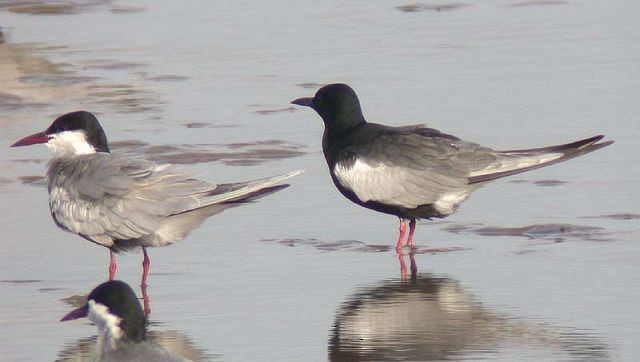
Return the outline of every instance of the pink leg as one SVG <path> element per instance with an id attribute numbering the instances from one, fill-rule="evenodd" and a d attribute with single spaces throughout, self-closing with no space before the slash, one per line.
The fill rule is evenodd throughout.
<path id="1" fill-rule="evenodd" d="M 406 280 L 407 276 L 407 268 L 405 262 L 404 255 L 401 251 L 399 252 L 398 253 L 398 258 L 400 265 L 401 280 L 404 281 Z"/>
<path id="2" fill-rule="evenodd" d="M 404 237 L 406 230 L 406 224 L 404 219 L 403 218 L 399 218 L 400 222 L 399 227 L 399 236 L 396 247 L 396 251 L 399 252 L 401 251 Z"/>
<path id="3" fill-rule="evenodd" d="M 413 238 L 416 227 L 416 221 L 415 219 L 411 219 L 409 225 L 410 230 L 406 245 L 410 247 L 410 248 L 413 247 Z"/>
<path id="4" fill-rule="evenodd" d="M 146 287 L 147 285 L 147 280 L 150 264 L 150 260 L 146 251 L 146 247 L 142 247 L 144 257 L 142 262 L 143 270 L 141 285 L 141 287 Z"/>
<path id="5" fill-rule="evenodd" d="M 117 268 L 117 264 L 115 254 L 111 249 L 110 251 L 110 255 L 109 274 L 109 281 L 114 280 Z"/>
<path id="6" fill-rule="evenodd" d="M 147 288 L 146 283 L 145 285 L 141 285 L 141 290 L 143 298 L 143 305 L 144 309 L 145 317 L 149 316 L 151 312 L 150 305 L 150 299 L 147 293 Z"/>

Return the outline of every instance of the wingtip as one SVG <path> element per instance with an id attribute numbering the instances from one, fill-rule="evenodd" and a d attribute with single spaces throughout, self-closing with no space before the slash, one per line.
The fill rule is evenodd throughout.
<path id="1" fill-rule="evenodd" d="M 283 181 L 290 178 L 294 177 L 307 171 L 307 169 L 298 169 L 282 175 L 279 177 L 283 178 L 281 180 Z"/>
<path id="2" fill-rule="evenodd" d="M 308 169 L 299 169 L 291 172 L 269 178 L 269 182 L 275 184 L 282 182 L 298 175 L 305 172 Z"/>
<path id="3" fill-rule="evenodd" d="M 614 143 L 616 141 L 612 140 L 608 140 L 603 142 L 599 142 L 605 138 L 605 135 L 598 135 L 589 139 L 590 142 L 587 143 L 586 146 L 598 146 L 598 148 L 602 148 L 610 145 Z"/>
<path id="4" fill-rule="evenodd" d="M 583 143 L 582 147 L 587 146 L 589 146 L 595 144 L 601 140 L 606 136 L 603 135 L 597 135 L 592 137 L 578 141 L 575 142 L 578 142 Z"/>
<path id="5" fill-rule="evenodd" d="M 597 135 L 592 137 L 566 144 L 548 147 L 545 149 L 550 150 L 569 150 L 573 149 L 578 150 L 595 150 L 600 148 L 605 147 L 613 143 L 615 141 L 611 141 L 599 142 L 606 136 L 602 135 Z"/>

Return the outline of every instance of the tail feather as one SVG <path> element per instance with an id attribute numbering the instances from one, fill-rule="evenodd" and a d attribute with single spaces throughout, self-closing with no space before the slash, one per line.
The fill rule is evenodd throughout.
<path id="1" fill-rule="evenodd" d="M 248 201 L 279 190 L 289 185 L 278 185 L 278 184 L 305 171 L 303 170 L 298 170 L 285 174 L 252 181 L 228 184 L 222 184 L 217 186 L 215 190 L 211 191 L 203 200 L 203 206 L 230 202 L 237 202 Z"/>
<path id="2" fill-rule="evenodd" d="M 485 182 L 551 165 L 584 155 L 610 145 L 615 141 L 598 142 L 604 138 L 603 134 L 593 137 L 565 144 L 539 148 L 518 150 L 496 151 L 497 162 L 482 170 L 472 173 L 468 183 L 473 184 Z"/>

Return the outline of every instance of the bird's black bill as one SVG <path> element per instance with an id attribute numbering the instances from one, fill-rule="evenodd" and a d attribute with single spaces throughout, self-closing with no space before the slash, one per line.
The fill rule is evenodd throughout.
<path id="1" fill-rule="evenodd" d="M 290 103 L 297 105 L 309 107 L 313 107 L 313 98 L 299 98 L 294 100 Z"/>
<path id="2" fill-rule="evenodd" d="M 26 146 L 35 144 L 39 144 L 46 143 L 50 140 L 50 136 L 46 135 L 44 131 L 23 138 L 11 145 L 11 147 L 15 147 Z"/>
<path id="3" fill-rule="evenodd" d="M 85 306 L 76 309 L 72 311 L 66 315 L 60 320 L 61 322 L 66 321 L 87 317 L 88 313 L 88 305 L 83 305 Z"/>

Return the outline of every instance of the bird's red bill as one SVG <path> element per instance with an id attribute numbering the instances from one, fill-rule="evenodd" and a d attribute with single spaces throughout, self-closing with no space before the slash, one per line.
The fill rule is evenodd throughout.
<path id="1" fill-rule="evenodd" d="M 87 317 L 88 313 L 88 306 L 86 305 L 84 306 L 76 309 L 72 311 L 66 315 L 60 320 L 62 321 L 67 321 Z"/>
<path id="2" fill-rule="evenodd" d="M 39 132 L 21 139 L 10 146 L 13 147 L 27 146 L 29 145 L 46 143 L 50 140 L 50 136 L 46 135 L 44 131 L 43 132 Z"/>

